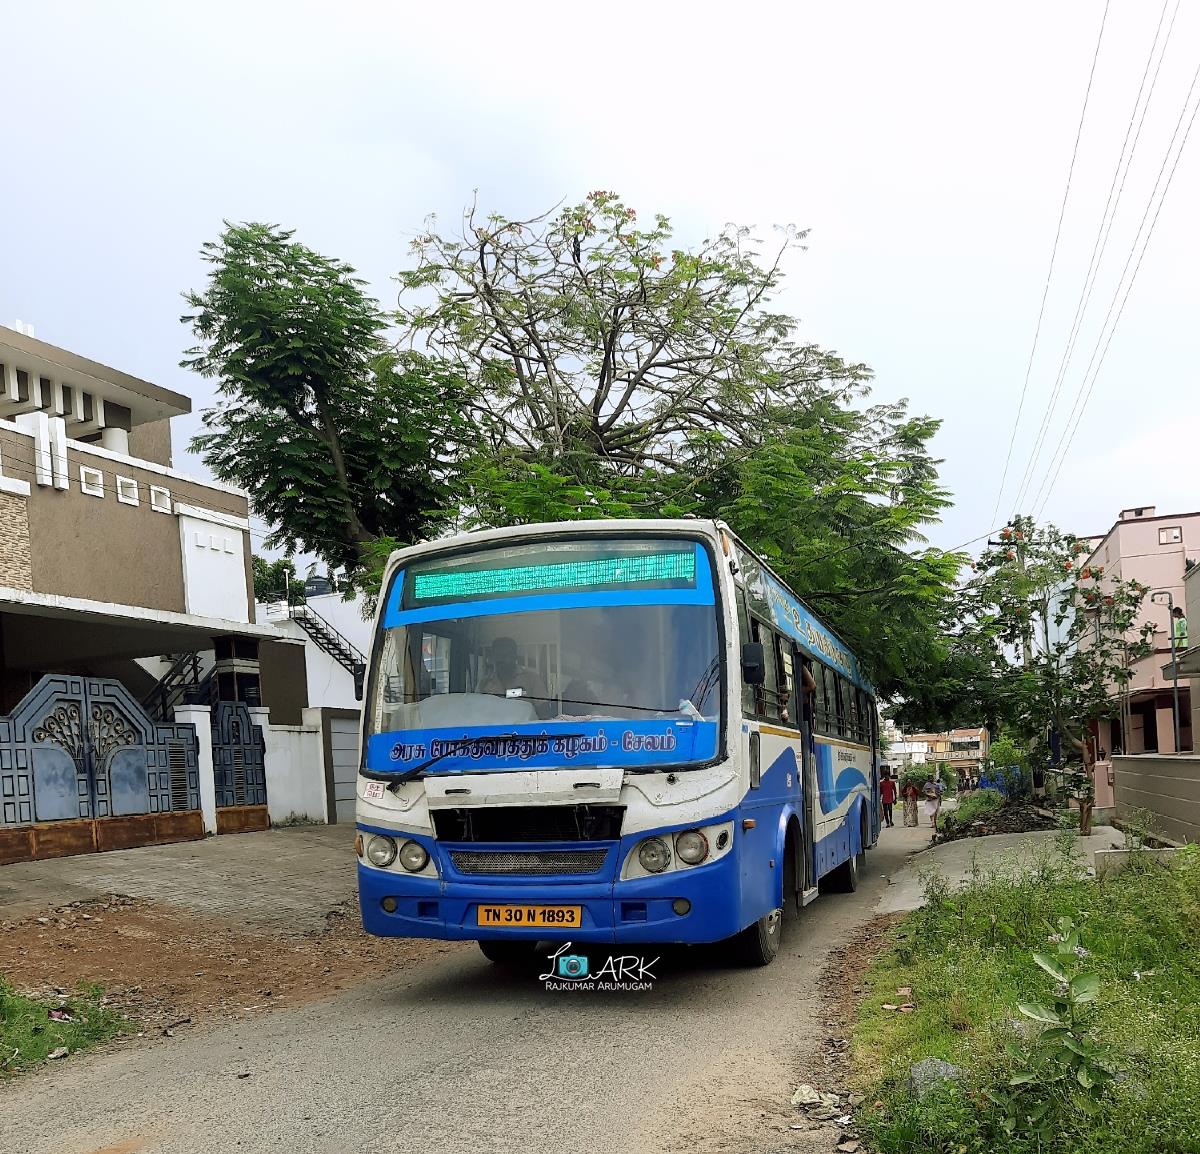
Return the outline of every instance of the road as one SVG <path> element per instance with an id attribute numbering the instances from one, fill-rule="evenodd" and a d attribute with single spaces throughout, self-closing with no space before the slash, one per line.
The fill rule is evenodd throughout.
<path id="1" fill-rule="evenodd" d="M 0 1086 L 0 1149 L 7 1154 L 105 1154 L 250 1151 L 328 1152 L 420 1150 L 454 1152 L 526 1151 L 530 1154 L 604 1150 L 651 1154 L 685 1151 L 764 1152 L 807 1149 L 805 1136 L 788 1130 L 790 1096 L 822 1031 L 819 976 L 830 951 L 873 916 L 892 874 L 928 839 L 927 831 L 886 829 L 857 894 L 823 896 L 786 928 L 780 958 L 763 970 L 727 967 L 705 950 L 664 956 L 648 992 L 549 992 L 537 981 L 537 970 L 515 974 L 496 970 L 468 945 L 432 959 L 422 973 L 384 974 L 324 1001 L 178 1036 L 71 1058 Z"/>

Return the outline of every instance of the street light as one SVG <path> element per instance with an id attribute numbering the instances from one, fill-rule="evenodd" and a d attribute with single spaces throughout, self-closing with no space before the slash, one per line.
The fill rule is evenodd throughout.
<path id="1" fill-rule="evenodd" d="M 1168 612 L 1168 632 L 1171 646 L 1173 677 L 1173 710 L 1174 732 L 1174 752 L 1180 752 L 1180 727 L 1179 704 L 1178 667 L 1178 653 L 1174 631 L 1173 594 L 1168 590 L 1158 590 L 1151 593 L 1150 598 L 1153 603 L 1159 598 L 1165 596 L 1167 600 Z"/>

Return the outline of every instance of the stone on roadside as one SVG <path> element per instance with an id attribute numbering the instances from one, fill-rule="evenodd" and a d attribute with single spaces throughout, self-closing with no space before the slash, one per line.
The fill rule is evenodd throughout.
<path id="1" fill-rule="evenodd" d="M 60 1046 L 51 1051 L 47 1056 L 49 1060 L 55 1060 L 67 1057 L 69 1053 L 68 1047 L 64 1046 Z"/>
<path id="2" fill-rule="evenodd" d="M 799 1107 L 804 1107 L 818 1105 L 821 1101 L 821 1095 L 814 1087 L 808 1084 L 801 1084 L 791 1098 L 791 1105 Z"/>
<path id="3" fill-rule="evenodd" d="M 946 1082 L 961 1081 L 965 1071 L 960 1067 L 938 1058 L 928 1058 L 916 1064 L 911 1068 L 907 1081 L 908 1088 L 918 1099 L 922 1099 L 935 1087 Z"/>

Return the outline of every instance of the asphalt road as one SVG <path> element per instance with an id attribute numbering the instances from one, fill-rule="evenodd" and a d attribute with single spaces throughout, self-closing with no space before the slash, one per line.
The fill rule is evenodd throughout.
<path id="1" fill-rule="evenodd" d="M 513 975 L 493 968 L 471 945 L 438 957 L 420 974 L 385 975 L 322 1002 L 153 1042 L 72 1058 L 0 1085 L 0 1150 L 5 1154 L 106 1154 L 249 1151 L 336 1152 L 412 1151 L 481 1152 L 520 1150 L 534 1154 L 607 1150 L 645 1154 L 690 1151 L 764 1152 L 805 1149 L 804 1136 L 788 1130 L 790 1096 L 820 1032 L 821 1006 L 818 978 L 829 951 L 873 915 L 891 875 L 929 835 L 896 827 L 872 853 L 858 894 L 822 896 L 786 929 L 780 957 L 765 970 L 736 969 L 703 950 L 664 955 L 650 992 L 549 992 L 537 980 L 538 970 Z"/>

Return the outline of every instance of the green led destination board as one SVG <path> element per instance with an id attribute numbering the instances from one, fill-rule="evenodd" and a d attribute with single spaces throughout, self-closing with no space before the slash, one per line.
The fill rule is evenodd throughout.
<path id="1" fill-rule="evenodd" d="M 460 568 L 429 572 L 416 572 L 412 575 L 411 598 L 414 603 L 451 600 L 468 600 L 482 597 L 559 592 L 605 587 L 615 589 L 638 585 L 649 586 L 693 587 L 696 579 L 696 558 L 694 548 L 684 552 L 651 553 L 483 569 Z"/>

